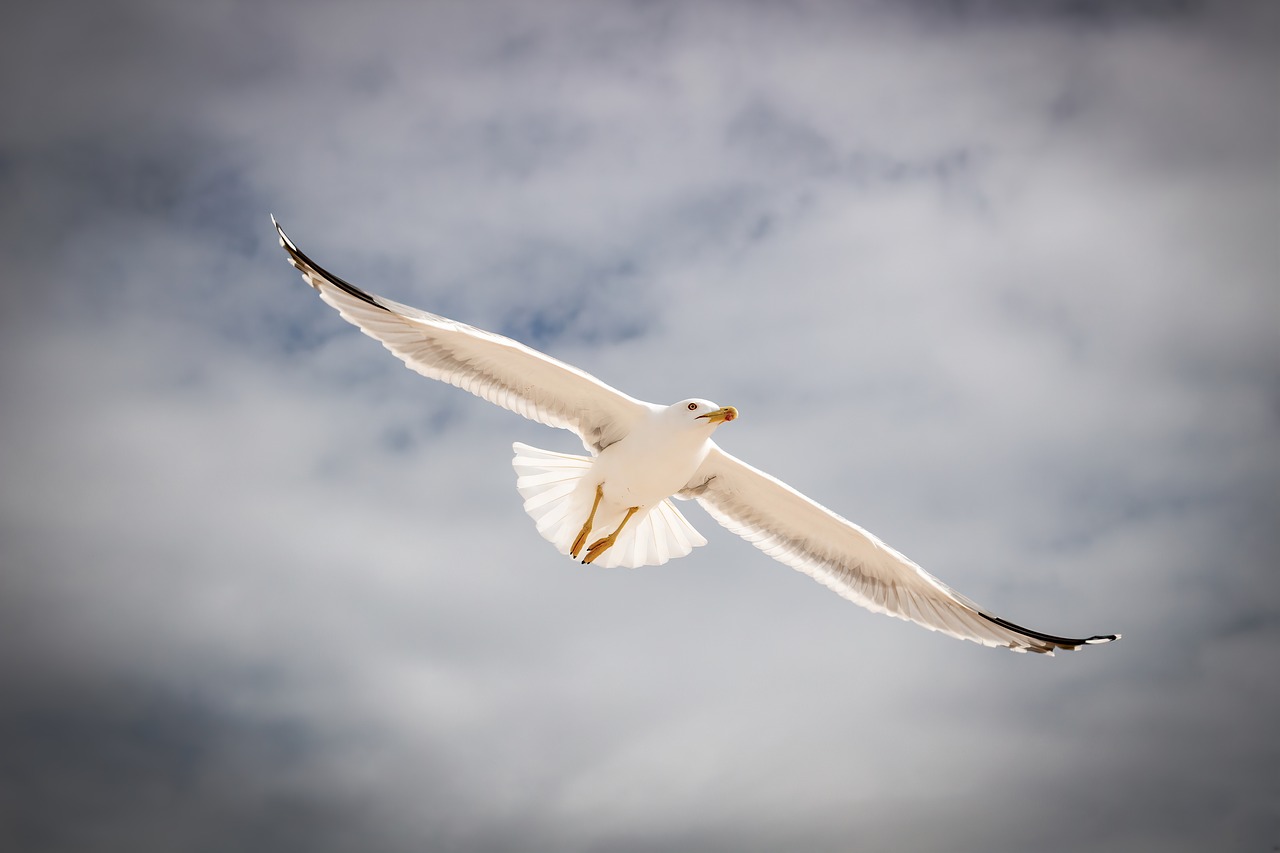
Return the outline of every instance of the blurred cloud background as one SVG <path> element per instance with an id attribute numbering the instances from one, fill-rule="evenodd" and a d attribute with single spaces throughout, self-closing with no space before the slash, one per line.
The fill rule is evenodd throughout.
<path id="1" fill-rule="evenodd" d="M 0 34 L 0 254 L 0 841 L 9 850 L 534 851 L 1131 851 L 1270 850 L 1280 839 L 1277 525 L 1280 502 L 1280 21 L 1275 3 L 1117 2 L 271 2 L 25 4 L 6 10 Z M 577 441 L 415 376 L 321 303 L 284 261 L 268 213 L 320 264 L 376 293 L 522 339 L 646 400 L 706 396 L 743 412 L 719 443 L 874 532 L 1001 616 L 1055 634 L 1123 631 L 1123 642 L 1049 660 L 981 648 L 860 610 L 684 508 L 711 545 L 662 568 L 587 570 L 547 547 L 521 509 L 508 459 L 513 439 L 574 452 Z"/>

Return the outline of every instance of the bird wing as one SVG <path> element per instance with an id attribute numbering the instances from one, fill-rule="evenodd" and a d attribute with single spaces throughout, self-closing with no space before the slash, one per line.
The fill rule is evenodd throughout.
<path id="1" fill-rule="evenodd" d="M 805 573 L 842 596 L 871 610 L 914 622 L 926 628 L 994 647 L 1051 654 L 1057 649 L 1074 650 L 1084 645 L 1111 642 L 1118 634 L 1075 639 L 1053 636 L 1030 630 L 994 616 L 953 590 L 867 531 L 832 512 L 783 483 L 714 446 L 681 497 L 695 497 L 719 523 L 779 561 Z"/>
<path id="2" fill-rule="evenodd" d="M 300 251 L 272 216 L 280 241 L 292 264 L 328 304 L 367 335 L 378 340 L 410 368 L 428 378 L 444 381 L 532 420 L 576 432 L 590 451 L 597 452 L 623 437 L 652 406 L 624 394 L 584 372 L 508 338 L 370 294 L 323 269 Z"/>

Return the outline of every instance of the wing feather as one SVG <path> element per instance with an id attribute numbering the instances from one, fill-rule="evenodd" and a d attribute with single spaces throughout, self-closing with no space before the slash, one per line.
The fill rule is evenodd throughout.
<path id="1" fill-rule="evenodd" d="M 1006 647 L 1015 651 L 1051 654 L 1058 649 L 1074 650 L 1084 645 L 1103 643 L 1118 639 L 1119 635 L 1101 635 L 1078 639 L 1054 636 L 1027 629 L 990 614 L 969 599 L 956 592 L 867 531 L 827 509 L 783 483 L 714 446 L 682 497 L 695 497 L 719 523 L 779 561 L 805 573 L 842 596 L 873 611 L 917 623 L 925 628 L 992 647 Z"/>
<path id="2" fill-rule="evenodd" d="M 344 318 L 375 339 L 420 375 L 453 385 L 532 420 L 577 433 L 587 448 L 596 453 L 624 436 L 652 406 L 620 392 L 587 373 L 508 338 L 370 294 L 323 269 L 300 251 L 272 216 L 282 246 L 307 283 Z"/>

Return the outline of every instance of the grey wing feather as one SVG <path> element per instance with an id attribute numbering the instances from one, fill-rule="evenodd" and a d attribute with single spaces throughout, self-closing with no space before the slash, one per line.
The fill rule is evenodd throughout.
<path id="1" fill-rule="evenodd" d="M 1055 636 L 1027 629 L 987 613 L 983 608 L 953 590 L 864 529 L 826 509 L 780 481 L 714 447 L 682 496 L 695 497 L 722 526 L 736 533 L 775 559 L 807 574 L 849 600 L 871 610 L 913 622 L 934 631 L 989 646 L 1047 654 L 1115 640 L 1120 635 L 1100 635 L 1078 639 Z"/>
<path id="2" fill-rule="evenodd" d="M 633 423 L 652 407 L 648 404 L 630 397 L 580 370 L 508 338 L 370 294 L 323 269 L 299 250 L 272 216 L 281 243 L 291 263 L 327 303 L 366 334 L 380 341 L 385 347 L 420 375 L 446 382 L 535 421 L 577 433 L 587 448 L 595 453 L 626 435 Z"/>

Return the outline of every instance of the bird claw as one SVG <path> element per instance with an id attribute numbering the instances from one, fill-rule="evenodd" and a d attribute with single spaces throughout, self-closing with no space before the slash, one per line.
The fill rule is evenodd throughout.
<path id="1" fill-rule="evenodd" d="M 622 521 L 612 533 L 598 540 L 589 547 L 586 557 L 582 559 L 584 563 L 591 563 L 602 553 L 610 547 L 614 545 L 619 535 L 627 523 L 639 509 L 639 507 L 630 507 Z"/>
<path id="2" fill-rule="evenodd" d="M 595 496 L 592 508 L 586 520 L 574 542 L 569 554 L 574 558 L 577 558 L 592 528 L 596 512 L 603 497 L 603 484 L 597 484 L 596 489 Z M 584 558 L 583 563 L 590 561 Z"/>
<path id="3" fill-rule="evenodd" d="M 583 564 L 589 564 L 594 561 L 597 557 L 614 544 L 616 540 L 616 535 L 611 535 L 598 540 L 592 544 L 588 550 L 586 556 L 582 559 Z"/>

